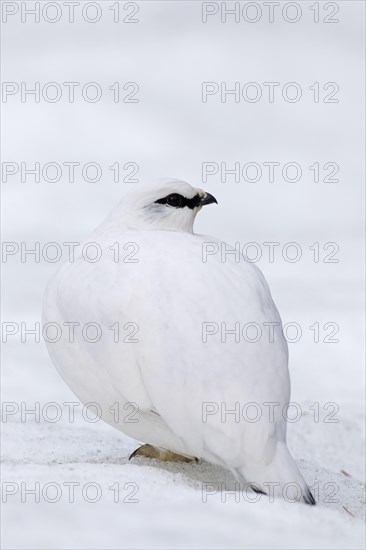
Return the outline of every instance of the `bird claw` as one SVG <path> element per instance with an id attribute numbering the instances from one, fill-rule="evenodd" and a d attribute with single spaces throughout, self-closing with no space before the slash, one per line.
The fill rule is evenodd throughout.
<path id="1" fill-rule="evenodd" d="M 162 461 L 175 462 L 198 462 L 198 459 L 194 457 L 187 457 L 167 450 L 159 449 L 149 444 L 145 444 L 138 448 L 129 456 L 129 460 L 137 456 L 143 456 L 147 458 L 152 458 L 157 459 Z"/>

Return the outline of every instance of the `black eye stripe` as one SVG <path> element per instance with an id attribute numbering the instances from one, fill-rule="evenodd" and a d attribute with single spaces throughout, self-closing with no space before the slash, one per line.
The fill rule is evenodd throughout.
<path id="1" fill-rule="evenodd" d="M 182 208 L 187 206 L 191 209 L 193 209 L 199 205 L 201 201 L 201 197 L 197 194 L 193 198 L 189 199 L 181 195 L 177 194 L 171 194 L 154 202 L 160 204 L 164 204 L 172 206 L 176 208 Z M 172 202 L 174 204 L 169 204 Z"/>
<path id="2" fill-rule="evenodd" d="M 189 199 L 185 199 L 186 203 L 187 206 L 191 209 L 192 209 L 200 205 L 201 201 L 201 196 L 197 194 L 193 198 Z"/>

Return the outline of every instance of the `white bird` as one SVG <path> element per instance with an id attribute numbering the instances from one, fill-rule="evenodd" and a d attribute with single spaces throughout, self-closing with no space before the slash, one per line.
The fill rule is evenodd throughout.
<path id="1" fill-rule="evenodd" d="M 44 324 L 57 323 L 62 329 L 62 337 L 56 342 L 46 342 L 51 358 L 66 382 L 83 403 L 97 403 L 104 420 L 131 437 L 145 443 L 136 453 L 167 460 L 196 457 L 229 469 L 240 482 L 249 484 L 256 492 L 273 493 L 311 504 L 315 501 L 286 445 L 286 408 L 290 399 L 287 344 L 283 336 L 280 318 L 263 275 L 254 264 L 233 254 L 211 254 L 205 258 L 204 250 L 234 250 L 218 239 L 192 233 L 196 215 L 204 205 L 217 202 L 213 196 L 180 180 L 163 180 L 159 184 L 138 186 L 126 194 L 120 203 L 88 239 L 88 258 L 80 252 L 73 260 L 63 265 L 49 283 L 44 300 Z M 259 327 L 262 333 L 259 339 L 252 335 L 243 338 L 242 327 Z M 100 251 L 94 262 L 90 250 Z M 238 339 L 238 322 L 241 333 Z"/>

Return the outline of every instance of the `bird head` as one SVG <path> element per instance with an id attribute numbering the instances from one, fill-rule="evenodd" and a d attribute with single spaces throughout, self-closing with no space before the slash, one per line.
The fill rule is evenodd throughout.
<path id="1" fill-rule="evenodd" d="M 193 224 L 196 216 L 203 206 L 217 202 L 216 198 L 199 188 L 195 188 L 182 180 L 160 180 L 156 183 L 145 185 L 139 184 L 127 193 L 112 214 L 114 223 L 118 220 L 126 227 L 130 229 L 193 232 Z"/>

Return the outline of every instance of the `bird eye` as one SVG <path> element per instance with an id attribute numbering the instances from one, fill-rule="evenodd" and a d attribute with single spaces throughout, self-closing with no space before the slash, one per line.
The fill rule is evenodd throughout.
<path id="1" fill-rule="evenodd" d="M 167 204 L 173 207 L 181 207 L 183 204 L 183 198 L 181 195 L 177 194 L 170 194 L 166 199 Z"/>
<path id="2" fill-rule="evenodd" d="M 159 204 L 169 205 L 170 206 L 177 208 L 183 208 L 186 204 L 186 200 L 182 195 L 175 193 L 174 193 L 156 201 L 155 202 Z"/>

